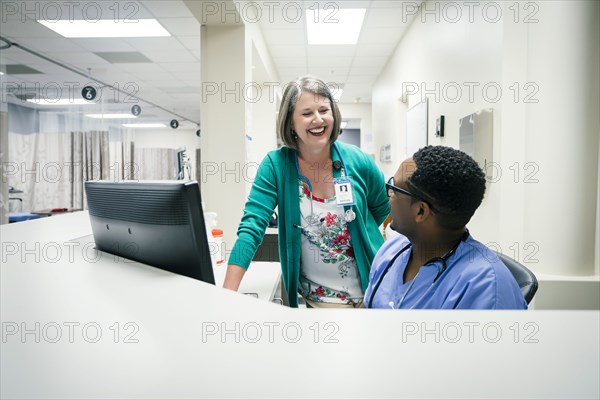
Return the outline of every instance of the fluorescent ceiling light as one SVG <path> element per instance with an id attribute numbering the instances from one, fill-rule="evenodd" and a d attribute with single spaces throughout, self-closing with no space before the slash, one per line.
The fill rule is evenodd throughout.
<path id="1" fill-rule="evenodd" d="M 101 119 L 125 119 L 136 118 L 138 117 L 131 114 L 122 113 L 120 114 L 86 114 L 85 116 L 87 117 Z"/>
<path id="2" fill-rule="evenodd" d="M 106 38 L 143 37 L 158 37 L 171 36 L 169 32 L 155 19 L 140 19 L 135 21 L 116 20 L 110 19 L 108 20 L 99 20 L 94 22 L 86 20 L 57 20 L 59 21 L 38 20 L 38 22 L 59 34 L 68 38 Z"/>
<path id="3" fill-rule="evenodd" d="M 162 123 L 132 123 L 130 124 L 123 124 L 124 127 L 133 128 L 166 128 L 166 125 Z"/>
<path id="4" fill-rule="evenodd" d="M 342 121 L 340 125 L 340 128 L 343 129 L 347 126 L 347 121 Z"/>
<path id="5" fill-rule="evenodd" d="M 307 32 L 308 45 L 329 45 L 356 44 L 360 33 L 366 9 L 338 9 L 333 15 L 330 10 L 319 9 L 317 10 L 306 10 Z"/>
<path id="6" fill-rule="evenodd" d="M 55 99 L 53 100 L 32 98 L 34 99 L 27 99 L 27 101 L 38 105 L 58 106 L 73 105 L 92 105 L 97 103 L 88 101 L 81 99 Z"/>

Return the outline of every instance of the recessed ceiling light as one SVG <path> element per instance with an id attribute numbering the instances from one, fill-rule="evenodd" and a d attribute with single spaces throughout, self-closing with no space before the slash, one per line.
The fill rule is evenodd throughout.
<path id="1" fill-rule="evenodd" d="M 86 114 L 85 116 L 87 117 L 99 119 L 125 119 L 136 118 L 138 117 L 131 114 L 123 113 L 116 113 L 114 114 Z"/>
<path id="2" fill-rule="evenodd" d="M 308 45 L 329 45 L 356 44 L 360 33 L 366 9 L 338 9 L 333 16 L 329 10 L 319 9 L 317 10 L 306 10 L 307 32 Z"/>
<path id="3" fill-rule="evenodd" d="M 4 72 L 0 71 L 0 75 L 4 75 Z"/>
<path id="4" fill-rule="evenodd" d="M 340 128 L 343 129 L 347 126 L 347 121 L 342 121 L 340 125 Z"/>
<path id="5" fill-rule="evenodd" d="M 34 98 L 32 99 L 27 99 L 27 101 L 38 105 L 56 106 L 75 105 L 92 105 L 97 103 L 93 102 L 87 101 L 83 99 L 52 99 L 54 100 Z"/>
<path id="6" fill-rule="evenodd" d="M 130 124 L 123 124 L 124 127 L 133 128 L 166 128 L 166 125 L 162 123 L 132 123 Z"/>
<path id="7" fill-rule="evenodd" d="M 160 37 L 171 36 L 169 32 L 155 19 L 138 19 L 135 23 L 131 21 L 108 19 L 110 20 L 87 21 L 89 20 L 38 20 L 38 22 L 64 37 L 71 38 L 110 38 L 117 37 L 121 38 L 126 37 Z"/>

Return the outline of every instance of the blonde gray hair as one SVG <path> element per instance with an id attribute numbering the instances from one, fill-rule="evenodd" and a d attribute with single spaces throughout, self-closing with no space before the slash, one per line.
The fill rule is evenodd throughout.
<path id="1" fill-rule="evenodd" d="M 282 141 L 287 147 L 298 150 L 297 141 L 297 136 L 293 129 L 293 113 L 297 102 L 302 92 L 307 92 L 322 96 L 329 100 L 334 120 L 332 131 L 329 142 L 334 143 L 340 134 L 341 116 L 337 103 L 334 99 L 330 87 L 321 80 L 311 76 L 304 76 L 295 81 L 287 84 L 284 90 L 277 120 L 277 132 Z"/>

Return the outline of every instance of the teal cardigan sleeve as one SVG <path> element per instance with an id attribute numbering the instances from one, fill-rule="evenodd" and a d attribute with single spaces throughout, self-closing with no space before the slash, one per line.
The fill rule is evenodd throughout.
<path id="1" fill-rule="evenodd" d="M 263 239 L 265 231 L 277 203 L 277 183 L 275 167 L 270 154 L 263 159 L 258 169 L 256 177 L 251 189 L 237 233 L 238 237 L 229 257 L 228 264 L 232 264 L 240 266 L 247 269 L 258 247 L 261 243 Z"/>
<path id="2" fill-rule="evenodd" d="M 385 187 L 385 179 L 383 174 L 372 159 L 371 157 L 364 153 L 363 154 L 364 160 L 367 165 L 365 169 L 367 174 L 367 182 L 369 190 L 367 190 L 367 201 L 368 207 L 373 217 L 376 222 L 377 226 L 381 225 L 386 219 L 390 212 L 389 198 L 387 196 L 387 191 Z"/>

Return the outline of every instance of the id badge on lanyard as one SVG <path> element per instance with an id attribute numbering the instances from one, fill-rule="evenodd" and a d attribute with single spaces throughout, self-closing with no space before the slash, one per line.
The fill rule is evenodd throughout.
<path id="1" fill-rule="evenodd" d="M 350 206 L 355 204 L 353 193 L 353 188 L 352 183 L 350 177 L 343 176 L 339 178 L 334 179 L 334 184 L 336 200 L 338 206 Z"/>

